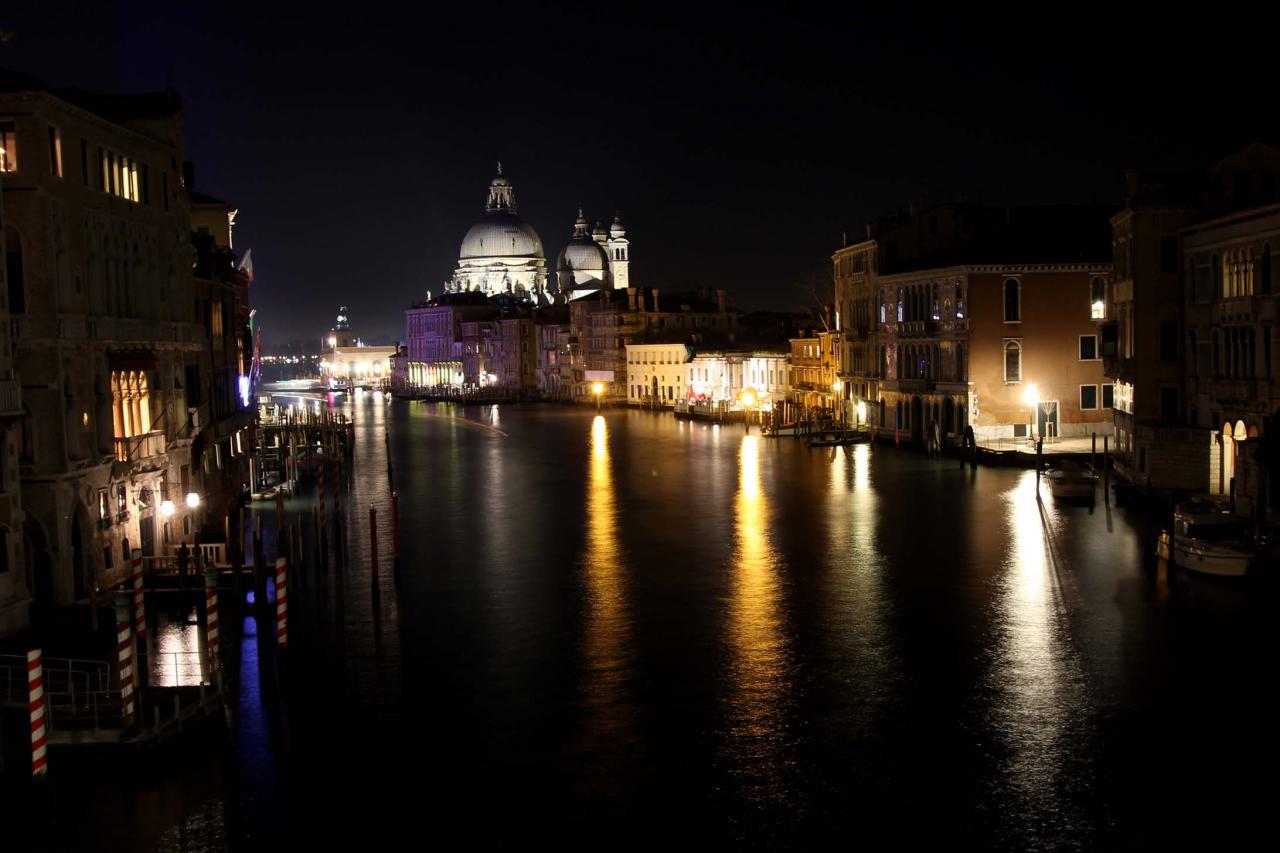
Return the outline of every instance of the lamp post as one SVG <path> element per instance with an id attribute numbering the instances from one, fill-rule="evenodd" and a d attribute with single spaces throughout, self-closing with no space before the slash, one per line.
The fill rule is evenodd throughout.
<path id="1" fill-rule="evenodd" d="M 843 402 L 841 398 L 842 382 L 838 379 L 832 383 L 833 397 L 833 408 L 836 415 L 837 423 L 843 425 L 844 419 Z"/>
<path id="2" fill-rule="evenodd" d="M 1028 384 L 1022 395 L 1023 402 L 1027 405 L 1031 413 L 1031 418 L 1029 426 L 1029 436 L 1034 437 L 1037 420 L 1037 413 L 1040 401 L 1038 390 L 1034 383 Z"/>
<path id="3" fill-rule="evenodd" d="M 744 388 L 739 395 L 739 400 L 744 410 L 746 428 L 748 433 L 750 432 L 750 425 L 751 421 L 750 417 L 752 408 L 757 402 L 757 395 L 753 388 Z"/>
<path id="4" fill-rule="evenodd" d="M 595 397 L 597 405 L 597 411 L 600 411 L 601 407 L 601 399 L 604 389 L 602 382 L 594 382 L 592 386 L 592 392 Z"/>

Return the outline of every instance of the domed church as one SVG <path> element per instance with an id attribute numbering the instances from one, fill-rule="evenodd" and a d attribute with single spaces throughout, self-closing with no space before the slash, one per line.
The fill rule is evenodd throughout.
<path id="1" fill-rule="evenodd" d="M 629 243 L 624 225 L 617 216 L 607 232 L 599 222 L 593 231 L 588 231 L 587 221 L 580 209 L 569 241 L 561 251 L 557 259 L 556 270 L 558 292 L 571 299 L 602 289 L 625 288 L 629 286 Z"/>
<path id="2" fill-rule="evenodd" d="M 487 295 L 509 294 L 528 299 L 547 293 L 547 265 L 540 239 L 535 229 L 518 217 L 514 189 L 503 173 L 499 162 L 498 174 L 491 183 L 483 219 L 471 227 L 463 239 L 458 264 L 453 277 L 445 286 L 446 292 L 480 291 Z"/>

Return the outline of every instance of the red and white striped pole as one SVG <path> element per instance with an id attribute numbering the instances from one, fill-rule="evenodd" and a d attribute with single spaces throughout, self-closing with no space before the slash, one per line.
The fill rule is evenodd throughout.
<path id="1" fill-rule="evenodd" d="M 28 651 L 27 660 L 28 686 L 32 756 L 32 775 L 36 777 L 46 776 L 47 772 L 47 734 L 43 677 L 43 668 L 42 653 L 40 649 Z"/>
<path id="2" fill-rule="evenodd" d="M 144 595 L 143 559 L 141 549 L 134 549 L 132 553 L 132 579 L 134 628 L 139 654 L 145 651 L 147 655 L 147 665 L 151 664 L 150 646 L 148 642 Z M 145 675 L 139 667 L 138 676 L 138 682 L 141 687 L 146 680 Z"/>
<path id="3" fill-rule="evenodd" d="M 276 599 L 276 617 L 277 643 L 280 648 L 288 648 L 287 590 L 287 559 L 279 556 L 276 561 L 275 587 Z"/>
<path id="4" fill-rule="evenodd" d="M 217 588 L 218 576 L 216 566 L 206 565 L 204 571 L 206 610 L 205 616 L 206 622 L 206 638 L 208 670 L 210 682 L 215 683 L 220 661 L 219 618 Z"/>
<path id="5" fill-rule="evenodd" d="M 126 594 L 117 595 L 115 602 L 117 633 L 119 679 L 121 694 L 123 720 L 126 727 L 130 726 L 136 721 L 135 702 L 135 688 L 134 639 L 130 616 L 130 597 Z"/>

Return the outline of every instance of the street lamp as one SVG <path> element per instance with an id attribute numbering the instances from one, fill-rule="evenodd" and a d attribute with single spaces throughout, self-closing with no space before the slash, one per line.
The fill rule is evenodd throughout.
<path id="1" fill-rule="evenodd" d="M 166 499 L 161 502 L 159 509 L 162 517 L 169 518 L 173 516 L 175 512 L 175 506 L 173 500 Z"/>
<path id="2" fill-rule="evenodd" d="M 186 495 L 186 505 L 191 509 L 195 509 L 199 507 L 200 503 L 200 498 L 198 494 L 194 492 L 191 492 Z"/>
<path id="3" fill-rule="evenodd" d="M 748 433 L 750 430 L 750 415 L 752 407 L 755 406 L 758 400 L 755 390 L 751 388 L 744 388 L 739 395 L 739 400 L 744 410 L 746 423 Z"/>
<path id="4" fill-rule="evenodd" d="M 604 389 L 602 382 L 594 382 L 592 386 L 592 392 L 596 399 L 597 405 L 597 410 L 599 411 L 601 407 L 601 399 Z"/>
<path id="5" fill-rule="evenodd" d="M 1035 426 L 1037 419 L 1037 412 L 1040 400 L 1037 387 L 1033 383 L 1029 383 L 1025 389 L 1022 396 L 1023 401 L 1031 410 L 1031 420 L 1029 433 L 1034 434 Z"/>
<path id="6" fill-rule="evenodd" d="M 842 387 L 842 382 L 838 379 L 832 383 L 833 397 L 833 414 L 836 414 L 838 422 L 842 424 L 844 419 L 843 404 L 840 395 Z"/>

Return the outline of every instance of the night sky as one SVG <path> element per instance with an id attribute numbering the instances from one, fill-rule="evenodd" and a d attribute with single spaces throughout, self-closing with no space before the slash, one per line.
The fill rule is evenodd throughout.
<path id="1" fill-rule="evenodd" d="M 632 283 L 667 288 L 705 285 L 730 288 L 743 308 L 791 308 L 807 302 L 800 283 L 823 271 L 844 230 L 856 239 L 868 219 L 916 203 L 961 199 L 992 202 L 1121 201 L 1123 169 L 1202 164 L 1252 140 L 1277 141 L 1270 27 L 1238 21 L 1202 27 L 1169 14 L 1128 19 L 1116 8 L 1056 7 L 992 21 L 918 13 L 872 17 L 803 4 L 723 7 L 602 4 L 572 11 L 530 2 L 405 6 L 347 5 L 344 17 L 322 14 L 320 4 L 100 4 L 62 11 L 46 3 L 5 3 L 0 24 L 14 36 L 0 47 L 0 64 L 63 86 L 125 91 L 162 90 L 168 72 L 184 99 L 188 157 L 197 163 L 197 188 L 239 206 L 236 250 L 252 248 L 257 278 L 252 296 L 268 345 L 299 337 L 316 344 L 343 302 L 366 340 L 403 336 L 403 307 L 450 277 L 464 232 L 481 217 L 487 186 L 499 158 L 516 189 L 521 215 L 539 230 L 551 266 L 581 205 L 593 221 L 622 213 L 632 241 Z"/>

